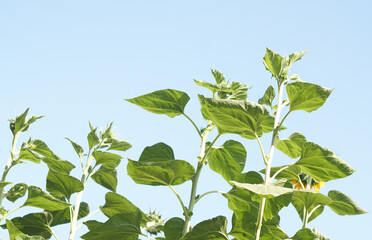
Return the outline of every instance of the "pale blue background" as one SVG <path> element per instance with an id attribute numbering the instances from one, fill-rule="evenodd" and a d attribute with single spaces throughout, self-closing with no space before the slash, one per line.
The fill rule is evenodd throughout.
<path id="1" fill-rule="evenodd" d="M 367 211 L 371 212 L 371 116 L 370 112 L 372 4 L 368 1 L 332 1 L 213 1 L 1 1 L 0 7 L 0 156 L 2 169 L 9 154 L 11 138 L 7 120 L 31 107 L 30 114 L 47 116 L 30 127 L 20 140 L 25 141 L 29 136 L 43 140 L 61 157 L 69 160 L 78 166 L 79 162 L 73 149 L 64 137 L 68 137 L 86 147 L 86 135 L 89 130 L 88 121 L 101 128 L 113 120 L 117 135 L 133 144 L 133 148 L 124 154 L 124 159 L 119 167 L 119 185 L 117 191 L 133 202 L 144 211 L 157 210 L 166 218 L 183 215 L 178 201 L 168 188 L 135 185 L 126 173 L 126 158 L 137 159 L 144 147 L 162 141 L 172 146 L 178 159 L 185 159 L 195 165 L 199 146 L 199 139 L 192 126 L 182 117 L 170 118 L 149 113 L 122 100 L 161 89 L 172 88 L 187 92 L 192 97 L 185 110 L 200 127 L 204 125 L 196 95 L 209 93 L 194 84 L 193 78 L 213 82 L 209 69 L 214 67 L 225 73 L 227 79 L 240 81 L 253 87 L 249 92 L 249 100 L 256 101 L 263 94 L 268 84 L 275 84 L 261 62 L 267 46 L 281 54 L 289 54 L 296 51 L 311 50 L 292 69 L 304 80 L 335 89 L 324 107 L 313 113 L 294 112 L 285 123 L 289 129 L 281 135 L 285 137 L 296 131 L 303 133 L 307 139 L 332 150 L 357 170 L 352 176 L 327 183 L 321 191 L 325 194 L 332 189 L 342 190 Z M 338 216 L 327 208 L 322 215 L 308 225 L 333 239 L 369 239 L 372 220 L 370 213 L 360 216 Z M 231 213 L 224 198 L 218 195 L 211 195 L 200 201 L 195 210 L 192 224 L 219 215 L 226 215 L 230 221 Z M 45 188 L 46 166 L 28 163 L 13 169 L 7 179 L 16 183 L 24 181 Z M 243 142 L 249 152 L 245 171 L 263 169 L 257 143 L 226 134 L 216 144 L 232 138 Z M 197 193 L 218 189 L 228 191 L 229 187 L 218 174 L 204 168 Z M 89 202 L 93 211 L 103 204 L 106 190 L 90 181 L 82 198 Z M 301 222 L 292 206 L 282 211 L 281 227 L 291 237 L 301 226 Z M 189 198 L 190 182 L 176 187 L 187 203 Z M 68 226 L 54 228 L 60 239 L 67 239 Z M 276 152 L 274 164 L 279 165 L 289 162 L 285 156 Z M 4 230 L 0 230 L 0 238 L 9 238 Z M 96 220 L 105 221 L 104 215 L 95 215 Z M 79 167 L 72 173 L 80 177 Z M 83 226 L 78 237 L 87 231 Z M 15 205 L 23 204 L 21 198 Z"/>

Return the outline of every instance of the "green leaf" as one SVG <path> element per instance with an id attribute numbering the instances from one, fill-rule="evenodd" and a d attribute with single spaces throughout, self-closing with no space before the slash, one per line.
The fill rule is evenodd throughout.
<path id="1" fill-rule="evenodd" d="M 84 186 L 81 181 L 80 181 L 74 177 L 71 176 L 63 173 L 55 172 L 50 170 L 48 174 L 47 179 L 46 188 L 49 193 L 54 196 L 63 196 L 67 198 L 68 199 L 70 199 L 70 197 L 73 193 L 82 191 L 84 188 Z"/>
<path id="2" fill-rule="evenodd" d="M 262 177 L 259 173 L 252 171 L 251 171 L 244 173 L 240 174 L 235 177 L 235 181 L 241 183 L 259 184 L 263 183 L 264 181 Z"/>
<path id="3" fill-rule="evenodd" d="M 88 228 L 89 230 L 93 230 L 93 229 L 98 227 L 102 225 L 104 223 L 99 222 L 95 220 L 90 220 L 82 223 L 85 224 Z"/>
<path id="4" fill-rule="evenodd" d="M 223 74 L 223 73 L 215 69 L 211 69 L 211 72 L 215 79 L 217 84 L 227 83 L 226 82 L 225 78 Z"/>
<path id="5" fill-rule="evenodd" d="M 307 49 L 306 51 L 296 52 L 289 55 L 289 65 L 291 65 L 295 62 L 301 59 L 304 54 L 308 52 Z"/>
<path id="6" fill-rule="evenodd" d="M 217 216 L 217 217 L 207 220 L 201 222 L 194 226 L 194 228 L 183 237 L 182 240 L 205 240 L 209 239 L 218 240 L 229 240 L 226 230 L 227 226 L 227 221 L 225 217 L 223 216 Z"/>
<path id="7" fill-rule="evenodd" d="M 34 186 L 29 186 L 28 189 L 28 197 L 26 201 L 23 205 L 24 206 L 31 206 L 40 208 L 44 209 L 48 211 L 52 211 L 64 209 L 69 207 L 71 205 L 54 197 L 44 192 L 39 188 Z"/>
<path id="8" fill-rule="evenodd" d="M 286 139 L 281 140 L 277 143 L 276 148 L 278 149 L 288 156 L 292 158 L 297 158 L 301 156 L 301 155 L 303 144 L 307 142 L 306 138 L 301 134 L 299 133 L 294 133 Z"/>
<path id="9" fill-rule="evenodd" d="M 234 185 L 238 187 L 245 189 L 255 193 L 261 197 L 268 198 L 274 198 L 285 194 L 289 194 L 293 192 L 293 189 L 292 189 L 285 187 L 279 186 L 277 182 L 273 184 L 257 184 L 241 183 L 233 181 L 229 181 Z"/>
<path id="10" fill-rule="evenodd" d="M 329 238 L 327 238 L 321 234 L 314 228 L 314 230 L 313 231 L 307 228 L 306 228 L 298 231 L 291 239 L 292 240 L 329 240 Z"/>
<path id="11" fill-rule="evenodd" d="M 209 152 L 207 157 L 209 161 L 209 165 L 212 170 L 222 175 L 226 181 L 234 180 L 235 176 L 239 174 L 243 171 L 245 164 L 247 153 L 243 145 L 236 141 L 232 140 L 228 140 L 220 147 L 212 147 Z"/>
<path id="12" fill-rule="evenodd" d="M 313 177 L 317 181 L 324 181 L 324 182 L 335 179 L 346 177 L 352 174 L 355 170 L 349 165 L 329 150 L 321 147 L 314 143 L 308 142 L 303 145 L 301 157 L 295 164 L 295 165 L 300 167 L 302 172 Z"/>
<path id="13" fill-rule="evenodd" d="M 150 112 L 158 114 L 165 114 L 172 118 L 179 115 L 184 113 L 184 109 L 186 105 L 190 98 L 186 93 L 177 90 L 171 89 L 166 89 L 164 90 L 160 90 L 134 98 L 130 99 L 125 99 L 125 100 L 134 104 Z"/>
<path id="14" fill-rule="evenodd" d="M 115 139 L 113 140 L 112 141 L 110 147 L 106 150 L 108 150 L 125 151 L 131 148 L 133 146 L 125 141 L 120 141 Z"/>
<path id="15" fill-rule="evenodd" d="M 11 221 L 16 228 L 21 232 L 26 235 L 35 236 L 33 235 L 40 236 L 41 236 L 46 239 L 49 239 L 52 235 L 50 227 L 49 227 L 52 221 L 52 216 L 50 213 L 46 212 L 41 212 L 43 213 L 33 213 L 20 217 L 13 218 Z M 6 226 L 8 227 L 8 223 Z"/>
<path id="16" fill-rule="evenodd" d="M 201 110 L 205 118 L 212 121 L 217 127 L 220 134 L 227 133 L 233 133 L 238 134 L 243 137 L 250 139 L 255 139 L 257 134 L 258 137 L 262 136 L 263 132 L 261 124 L 264 120 L 270 116 L 268 111 L 266 110 L 264 106 L 251 102 L 244 100 L 229 100 L 206 98 L 199 94 L 199 99 L 202 106 Z"/>
<path id="17" fill-rule="evenodd" d="M 179 240 L 182 236 L 184 224 L 184 220 L 178 217 L 173 217 L 166 222 L 164 226 L 164 234 L 166 238 L 166 239 L 173 240 Z"/>
<path id="18" fill-rule="evenodd" d="M 22 160 L 27 160 L 36 163 L 40 163 L 40 161 L 41 157 L 31 151 L 32 150 L 21 148 L 20 152 L 18 156 L 17 161 Z"/>
<path id="19" fill-rule="evenodd" d="M 108 192 L 105 196 L 105 204 L 102 206 L 100 208 L 103 214 L 110 218 L 111 217 L 117 214 L 125 213 L 129 213 L 137 211 L 140 211 L 142 216 L 142 220 L 146 221 L 147 219 L 146 214 L 145 214 L 136 206 L 127 199 L 124 197 L 116 193 L 110 192 Z"/>
<path id="20" fill-rule="evenodd" d="M 95 172 L 91 177 L 95 182 L 104 187 L 114 192 L 116 191 L 117 183 L 117 170 L 114 168 L 107 168 L 103 166 L 101 166 L 100 169 Z"/>
<path id="21" fill-rule="evenodd" d="M 49 225 L 52 227 L 58 225 L 64 224 L 66 223 L 70 223 L 71 218 L 70 217 L 70 210 L 69 208 L 65 208 L 65 209 L 54 211 L 49 212 L 52 214 L 53 218 L 52 223 Z M 81 202 L 80 205 L 79 210 L 78 219 L 80 219 L 87 216 L 89 214 L 90 208 L 89 210 L 89 205 L 85 202 Z M 75 205 L 73 208 L 74 211 L 75 207 Z"/>
<path id="22" fill-rule="evenodd" d="M 82 147 L 76 143 L 71 140 L 72 139 L 67 138 L 65 139 L 69 140 L 73 147 L 76 152 L 81 159 L 84 153 L 84 151 Z"/>
<path id="23" fill-rule="evenodd" d="M 28 187 L 27 185 L 23 183 L 20 183 L 15 185 L 6 193 L 6 197 L 9 201 L 14 202 L 19 198 L 23 197 L 26 193 Z"/>
<path id="24" fill-rule="evenodd" d="M 43 141 L 37 139 L 33 140 L 30 139 L 28 142 L 23 144 L 22 147 L 23 148 L 28 149 L 47 158 L 51 158 L 53 159 L 60 160 L 60 158 L 52 151 L 50 149 Z"/>
<path id="25" fill-rule="evenodd" d="M 295 82 L 287 85 L 286 88 L 287 93 L 290 104 L 290 111 L 303 110 L 307 112 L 311 112 L 321 107 L 325 102 L 331 93 L 333 89 L 329 89 L 315 84 L 303 82 Z"/>
<path id="26" fill-rule="evenodd" d="M 273 167 L 271 168 L 270 177 L 271 177 L 275 174 L 280 170 L 281 170 L 281 171 L 275 178 L 277 179 L 281 179 L 283 178 L 291 181 L 297 179 L 298 179 L 298 175 L 300 172 L 300 167 L 293 165 L 285 166 Z M 264 173 L 265 173 L 265 169 L 264 169 L 259 172 Z M 283 170 L 280 169 L 284 168 L 284 167 L 287 167 Z"/>
<path id="27" fill-rule="evenodd" d="M 279 80 L 280 76 L 281 77 L 283 70 L 286 66 L 286 59 L 281 57 L 281 56 L 270 49 L 268 48 L 266 48 L 266 53 L 263 59 L 263 62 L 265 66 L 266 70 L 269 70 L 275 78 Z"/>
<path id="28" fill-rule="evenodd" d="M 340 215 L 356 215 L 366 213 L 368 213 L 361 208 L 345 194 L 339 191 L 333 190 L 328 192 L 328 197 L 332 199 L 332 203 L 328 205 L 334 212 Z"/>
<path id="29" fill-rule="evenodd" d="M 15 119 L 9 119 L 10 124 L 10 128 L 13 134 L 14 135 L 15 135 L 19 132 L 23 132 L 27 130 L 30 127 L 28 126 L 37 120 L 45 116 L 32 116 L 32 117 L 27 119 L 27 116 L 29 109 L 28 107 L 23 113 L 18 116 L 15 117 Z"/>
<path id="30" fill-rule="evenodd" d="M 20 235 L 16 236 L 15 240 L 43 240 L 45 239 L 41 236 L 30 236 L 23 234 L 24 235 Z"/>
<path id="31" fill-rule="evenodd" d="M 6 219 L 6 224 L 9 234 L 9 239 L 11 240 L 15 240 L 17 235 L 23 235 L 23 234 L 10 220 Z"/>
<path id="32" fill-rule="evenodd" d="M 316 190 L 312 190 L 308 189 L 310 190 L 301 190 L 297 191 L 297 190 L 293 192 L 292 201 L 292 203 L 296 209 L 299 215 L 301 220 L 303 219 L 304 209 L 305 207 L 308 214 L 309 213 L 314 209 L 319 205 L 324 206 L 329 204 L 333 201 L 328 197 L 322 194 L 315 191 Z M 308 222 L 309 222 L 314 219 L 319 215 L 322 213 L 323 209 L 319 209 L 321 210 L 317 212 L 315 212 L 309 217 Z"/>
<path id="33" fill-rule="evenodd" d="M 150 162 L 157 159 L 172 160 L 174 160 L 175 159 L 173 151 L 171 147 L 164 143 L 160 142 L 151 146 L 146 147 L 143 151 L 139 159 L 139 161 L 146 161 Z"/>
<path id="34" fill-rule="evenodd" d="M 99 138 L 97 134 L 97 128 L 93 128 L 91 124 L 92 123 L 88 123 L 90 124 L 91 131 L 87 136 L 88 143 L 89 147 L 89 151 L 90 150 L 99 143 Z"/>
<path id="35" fill-rule="evenodd" d="M 88 240 L 97 240 L 108 239 L 113 240 L 132 239 L 136 239 L 141 232 L 140 228 L 141 218 L 141 211 L 135 211 L 137 212 L 116 214 L 104 223 L 94 228 L 87 233 L 80 237 L 83 239 Z"/>
<path id="36" fill-rule="evenodd" d="M 271 86 L 269 86 L 265 92 L 264 96 L 258 100 L 258 103 L 261 104 L 266 105 L 270 107 L 272 107 L 272 101 L 274 100 L 275 96 L 275 89 Z"/>
<path id="37" fill-rule="evenodd" d="M 75 168 L 75 166 L 71 163 L 65 160 L 59 160 L 52 158 L 42 158 L 41 160 L 48 166 L 49 170 L 56 172 L 63 173 L 68 175 L 73 168 Z"/>
<path id="38" fill-rule="evenodd" d="M 120 164 L 120 160 L 123 158 L 119 155 L 107 152 L 103 152 L 95 150 L 92 154 L 96 161 L 96 165 L 102 164 L 105 168 L 115 168 Z"/>
<path id="39" fill-rule="evenodd" d="M 127 171 L 129 176 L 138 184 L 144 184 L 156 186 L 161 185 L 178 185 L 183 183 L 191 179 L 195 172 L 194 167 L 189 163 L 185 161 L 181 160 L 171 160 L 157 159 L 151 162 L 147 161 L 135 161 L 128 159 Z"/>

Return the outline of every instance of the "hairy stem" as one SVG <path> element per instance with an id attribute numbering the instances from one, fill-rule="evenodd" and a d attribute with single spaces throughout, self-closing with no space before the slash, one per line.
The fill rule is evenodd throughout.
<path id="1" fill-rule="evenodd" d="M 277 135 L 280 127 L 279 123 L 280 116 L 282 109 L 285 106 L 282 104 L 283 90 L 284 85 L 282 82 L 278 87 L 278 105 L 274 120 L 274 127 L 269 154 L 266 160 L 267 161 L 265 173 L 265 184 L 269 184 L 271 180 L 271 177 L 270 177 L 272 161 L 274 156 L 275 147 Z M 263 217 L 266 199 L 265 198 L 261 198 L 258 217 L 257 220 L 255 239 L 255 240 L 259 240 L 262 226 L 263 222 Z M 280 124 L 282 124 L 283 120 L 282 122 Z"/>

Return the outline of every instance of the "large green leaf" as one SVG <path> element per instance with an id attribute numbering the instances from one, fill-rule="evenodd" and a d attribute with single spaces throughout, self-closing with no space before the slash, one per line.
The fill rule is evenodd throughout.
<path id="1" fill-rule="evenodd" d="M 54 211 L 49 212 L 52 214 L 53 218 L 52 217 L 53 220 L 51 224 L 50 225 L 51 227 L 54 226 L 67 223 L 70 223 L 71 217 L 69 208 L 65 208 L 65 209 Z M 80 219 L 87 216 L 89 214 L 90 208 L 89 210 L 89 205 L 85 202 L 81 202 L 80 205 L 79 210 L 78 219 Z M 75 205 L 73 208 L 74 211 L 75 207 Z"/>
<path id="2" fill-rule="evenodd" d="M 103 166 L 101 166 L 91 177 L 95 182 L 104 187 L 114 192 L 116 191 L 117 183 L 117 170 L 114 168 L 107 168 Z"/>
<path id="3" fill-rule="evenodd" d="M 63 209 L 67 208 L 71 205 L 50 195 L 44 192 L 39 188 L 34 186 L 29 186 L 28 189 L 28 197 L 26 201 L 23 206 L 31 206 L 40 208 L 44 209 L 48 211 L 54 211 Z"/>
<path id="4" fill-rule="evenodd" d="M 57 159 L 59 160 L 60 158 L 52 151 L 50 149 L 45 142 L 42 141 L 37 139 L 33 140 L 30 139 L 28 142 L 23 144 L 22 147 L 30 150 L 47 158 Z"/>
<path id="5" fill-rule="evenodd" d="M 208 155 L 209 165 L 212 170 L 222 175 L 226 181 L 234 180 L 235 176 L 239 174 L 243 171 L 245 164 L 247 152 L 242 144 L 236 141 L 232 140 L 228 140 L 220 147 L 212 147 Z"/>
<path id="6" fill-rule="evenodd" d="M 295 83 L 287 84 L 286 89 L 287 93 L 290 104 L 290 111 L 301 110 L 308 111 L 306 112 L 311 112 L 321 107 L 325 102 L 331 93 L 333 89 L 329 89 L 315 84 L 303 82 L 293 82 Z"/>
<path id="7" fill-rule="evenodd" d="M 30 149 L 21 147 L 21 149 L 17 159 L 17 161 L 22 160 L 27 160 L 36 163 L 40 163 L 40 161 L 41 157 L 38 155 L 32 152 Z"/>
<path id="8" fill-rule="evenodd" d="M 160 142 L 151 146 L 146 147 L 143 151 L 139 159 L 139 161 L 147 161 L 151 162 L 154 159 L 174 160 L 175 159 L 173 151 L 171 147 L 164 143 Z"/>
<path id="9" fill-rule="evenodd" d="M 366 213 L 366 211 L 365 211 L 361 208 L 345 194 L 339 191 L 333 190 L 328 192 L 328 197 L 332 199 L 332 203 L 328 205 L 334 212 L 340 215 L 356 215 Z"/>
<path id="10" fill-rule="evenodd" d="M 108 239 L 112 240 L 133 239 L 137 239 L 139 234 L 141 234 L 140 226 L 141 220 L 141 211 L 136 211 L 134 212 L 117 214 L 113 216 L 108 220 L 104 223 L 94 228 L 87 233 L 80 237 L 83 239 L 88 240 L 97 240 Z"/>
<path id="11" fill-rule="evenodd" d="M 23 233 L 12 223 L 12 221 L 6 219 L 6 225 L 8 229 L 9 235 L 9 240 L 44 240 L 44 238 L 40 236 L 30 236 Z"/>
<path id="12" fill-rule="evenodd" d="M 268 48 L 266 48 L 266 53 L 263 59 L 263 62 L 267 71 L 268 69 L 274 77 L 279 80 L 287 63 L 286 59 L 281 56 L 270 49 Z"/>
<path id="13" fill-rule="evenodd" d="M 27 185 L 23 183 L 20 183 L 15 185 L 6 193 L 6 197 L 9 201 L 14 202 L 19 198 L 24 196 L 26 193 L 28 187 Z"/>
<path id="14" fill-rule="evenodd" d="M 265 92 L 264 96 L 258 100 L 258 103 L 261 104 L 268 105 L 266 106 L 272 107 L 272 101 L 274 100 L 275 96 L 275 89 L 271 86 L 269 86 Z"/>
<path id="15" fill-rule="evenodd" d="M 297 191 L 297 190 L 293 192 L 292 201 L 292 203 L 296 209 L 299 215 L 301 220 L 303 219 L 304 209 L 305 208 L 307 213 L 309 213 L 315 208 L 317 207 L 321 210 L 315 210 L 313 214 L 309 217 L 308 222 L 309 222 L 314 219 L 319 215 L 322 213 L 323 209 L 318 207 L 319 204 L 320 206 L 321 207 L 329 204 L 333 201 L 328 197 L 322 194 L 315 191 L 316 190 L 312 190 L 308 189 L 310 190 L 301 190 Z"/>
<path id="16" fill-rule="evenodd" d="M 293 134 L 288 137 L 288 138 L 281 140 L 276 144 L 276 148 L 278 149 L 288 156 L 292 158 L 297 158 L 301 156 L 301 155 L 303 144 L 307 142 L 306 138 L 301 134 L 299 133 L 293 133 Z"/>
<path id="17" fill-rule="evenodd" d="M 156 161 L 149 162 L 147 161 L 135 161 L 128 159 L 127 171 L 129 176 L 138 184 L 144 184 L 156 186 L 159 185 L 178 185 L 182 183 L 191 179 L 195 172 L 194 167 L 189 163 L 185 161 L 181 160 L 172 160 L 156 159 Z"/>
<path id="18" fill-rule="evenodd" d="M 241 183 L 233 181 L 229 181 L 234 185 L 238 187 L 245 189 L 255 193 L 261 197 L 268 198 L 274 198 L 285 194 L 289 194 L 293 192 L 293 189 L 281 186 L 278 183 L 280 182 L 276 182 L 273 184 L 257 184 Z"/>
<path id="19" fill-rule="evenodd" d="M 142 220 L 146 221 L 147 219 L 146 214 L 145 214 L 137 207 L 127 199 L 124 197 L 116 193 L 112 192 L 108 192 L 105 196 L 105 204 L 102 206 L 100 208 L 103 214 L 110 218 L 116 214 L 125 213 L 129 213 L 137 211 L 140 211 L 142 216 Z"/>
<path id="20" fill-rule="evenodd" d="M 49 227 L 52 221 L 52 216 L 50 213 L 46 212 L 41 212 L 43 213 L 33 213 L 20 217 L 13 218 L 11 221 L 16 228 L 24 234 L 32 236 L 36 235 L 37 236 L 41 236 L 46 239 L 49 239 L 52 235 L 50 227 Z M 2 226 L 3 228 L 8 227 L 8 224 Z"/>
<path id="21" fill-rule="evenodd" d="M 277 179 L 281 179 L 283 178 L 291 181 L 294 180 L 298 179 L 298 175 L 300 172 L 300 167 L 293 165 L 287 165 L 287 166 L 272 167 L 270 170 L 270 177 L 271 177 L 275 174 L 280 170 L 281 170 L 275 178 Z M 263 169 L 259 171 L 262 173 L 265 173 L 265 169 Z M 286 167 L 283 171 L 282 169 L 285 167 Z"/>
<path id="22" fill-rule="evenodd" d="M 120 164 L 120 160 L 123 158 L 121 156 L 113 153 L 98 151 L 97 150 L 93 152 L 92 155 L 96 160 L 96 165 L 103 164 L 101 165 L 107 168 L 115 168 Z"/>
<path id="23" fill-rule="evenodd" d="M 302 172 L 313 177 L 317 181 L 324 181 L 324 182 L 335 179 L 346 177 L 352 174 L 355 170 L 349 165 L 337 156 L 331 151 L 327 149 L 321 147 L 314 143 L 308 142 L 303 145 L 303 148 L 301 158 L 294 164 L 300 167 Z"/>
<path id="24" fill-rule="evenodd" d="M 164 234 L 167 240 L 179 240 L 182 236 L 184 224 L 184 220 L 178 217 L 173 217 L 166 222 L 164 226 Z"/>
<path id="25" fill-rule="evenodd" d="M 70 197 L 73 193 L 82 191 L 84 188 L 84 186 L 81 181 L 69 175 L 63 173 L 55 172 L 51 170 L 50 170 L 47 176 L 46 188 L 49 193 L 54 196 L 62 196 L 68 198 L 66 199 L 70 199 Z"/>
<path id="26" fill-rule="evenodd" d="M 185 106 L 190 99 L 188 95 L 184 92 L 172 89 L 166 89 L 164 90 L 160 90 L 134 98 L 130 99 L 125 99 L 125 100 L 134 104 L 150 112 L 158 114 L 165 114 L 172 118 L 179 115 L 184 113 Z"/>
<path id="27" fill-rule="evenodd" d="M 67 176 L 74 167 L 75 169 L 75 166 L 71 163 L 69 161 L 57 159 L 51 158 L 42 158 L 41 160 L 46 164 L 51 171 L 67 174 Z"/>
<path id="28" fill-rule="evenodd" d="M 215 240 L 229 240 L 228 235 L 226 231 L 227 225 L 227 221 L 225 217 L 223 216 L 217 216 L 217 217 L 207 220 L 201 222 L 194 226 L 194 228 L 183 237 L 182 240 L 208 240 L 206 239 Z"/>
<path id="29" fill-rule="evenodd" d="M 201 110 L 205 118 L 211 120 L 217 127 L 220 134 L 227 133 L 233 133 L 241 135 L 243 137 L 250 139 L 255 139 L 256 135 L 260 137 L 263 133 L 261 122 L 270 116 L 268 111 L 262 105 L 244 100 L 230 100 L 207 98 L 199 94 L 199 98 L 202 108 Z"/>
<path id="30" fill-rule="evenodd" d="M 125 141 L 121 141 L 114 139 L 113 139 L 108 150 L 125 151 L 131 148 L 132 146 L 132 145 Z"/>

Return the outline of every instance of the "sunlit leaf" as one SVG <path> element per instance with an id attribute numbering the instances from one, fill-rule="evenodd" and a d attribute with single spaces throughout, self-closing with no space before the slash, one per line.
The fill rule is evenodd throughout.
<path id="1" fill-rule="evenodd" d="M 95 182 L 104 187 L 114 192 L 116 191 L 117 183 L 117 170 L 114 168 L 107 168 L 103 166 L 101 166 L 91 177 Z"/>
<path id="2" fill-rule="evenodd" d="M 276 185 L 276 183 L 272 184 L 257 184 L 241 183 L 233 181 L 230 181 L 231 183 L 240 188 L 242 188 L 253 192 L 264 198 L 274 198 L 280 196 L 284 194 L 288 194 L 293 192 L 293 189 Z"/>
<path id="3" fill-rule="evenodd" d="M 109 148 L 108 149 L 108 150 L 125 151 L 131 148 L 132 146 L 132 145 L 125 141 L 121 141 L 113 139 L 111 143 Z"/>
<path id="4" fill-rule="evenodd" d="M 15 119 L 9 119 L 10 124 L 10 128 L 13 134 L 14 135 L 18 134 L 17 133 L 26 131 L 29 127 L 29 125 L 36 121 L 36 120 L 41 118 L 45 116 L 32 116 L 31 118 L 27 118 L 27 113 L 28 115 L 29 108 L 23 112 L 23 113 L 18 116 L 15 117 Z"/>
<path id="5" fill-rule="evenodd" d="M 366 211 L 365 211 L 361 208 L 345 194 L 339 191 L 333 190 L 328 192 L 328 197 L 332 199 L 332 203 L 328 205 L 334 212 L 340 215 L 356 215 L 366 213 Z"/>
<path id="6" fill-rule="evenodd" d="M 290 111 L 303 110 L 307 112 L 311 112 L 321 107 L 332 92 L 332 89 L 325 88 L 321 86 L 315 84 L 303 82 L 295 82 L 287 85 L 286 88 L 287 93 L 290 104 Z"/>
<path id="7" fill-rule="evenodd" d="M 306 138 L 303 135 L 299 133 L 293 133 L 292 135 L 285 139 L 281 140 L 276 144 L 276 148 L 278 149 L 288 156 L 292 158 L 296 158 L 300 157 L 302 150 L 303 144 L 307 142 Z"/>
<path id="8" fill-rule="evenodd" d="M 266 106 L 272 107 L 272 102 L 275 97 L 275 89 L 271 86 L 269 86 L 265 92 L 264 96 L 258 100 L 258 103 L 261 104 L 268 105 Z"/>
<path id="9" fill-rule="evenodd" d="M 23 197 L 26 194 L 28 186 L 27 185 L 23 183 L 20 183 L 15 185 L 6 193 L 6 197 L 9 201 L 14 202 L 19 198 Z"/>
<path id="10" fill-rule="evenodd" d="M 270 170 L 270 178 L 280 170 L 282 171 L 280 171 L 275 178 L 277 179 L 281 179 L 283 178 L 291 181 L 297 179 L 298 179 L 298 175 L 300 172 L 300 167 L 293 165 L 285 166 L 273 167 Z M 264 169 L 260 171 L 261 173 L 265 173 L 265 169 Z M 283 171 L 282 169 L 285 167 L 286 167 Z"/>
<path id="11" fill-rule="evenodd" d="M 12 240 L 44 240 L 44 238 L 40 236 L 30 236 L 23 233 L 13 224 L 11 220 L 6 219 L 6 226 L 8 230 L 9 234 L 9 239 Z"/>
<path id="12" fill-rule="evenodd" d="M 87 136 L 88 143 L 89 147 L 89 151 L 90 150 L 99 143 L 99 138 L 97 134 L 97 128 L 93 128 L 91 124 L 92 123 L 88 123 L 90 124 L 91 131 Z"/>
<path id="13" fill-rule="evenodd" d="M 329 240 L 329 238 L 327 238 L 321 234 L 315 229 L 313 231 L 307 228 L 305 228 L 300 230 L 290 239 L 293 240 Z"/>
<path id="14" fill-rule="evenodd" d="M 125 100 L 134 104 L 150 112 L 158 114 L 165 114 L 172 118 L 179 115 L 184 113 L 185 106 L 189 100 L 189 96 L 185 93 L 177 90 L 171 89 L 166 89 L 164 90 L 160 90 L 134 98 L 130 99 L 125 99 Z"/>
<path id="15" fill-rule="evenodd" d="M 42 158 L 41 160 L 46 164 L 51 171 L 67 174 L 67 176 L 74 167 L 75 169 L 75 166 L 71 163 L 68 161 L 64 160 L 60 160 L 52 158 Z"/>
<path id="16" fill-rule="evenodd" d="M 208 155 L 208 159 L 210 168 L 214 171 L 222 175 L 226 181 L 234 180 L 235 176 L 239 174 L 243 171 L 245 164 L 247 152 L 242 144 L 236 141 L 232 140 L 228 140 L 220 147 L 212 147 Z"/>
<path id="17" fill-rule="evenodd" d="M 73 147 L 76 152 L 80 158 L 83 156 L 84 151 L 82 147 L 76 143 L 71 140 L 72 139 L 67 138 L 65 139 L 69 140 Z"/>
<path id="18" fill-rule="evenodd" d="M 122 157 L 119 155 L 113 153 L 98 151 L 97 150 L 93 152 L 92 155 L 96 160 L 96 165 L 103 164 L 101 165 L 107 168 L 114 168 L 118 166 Z"/>
<path id="19" fill-rule="evenodd" d="M 151 162 L 154 158 L 155 159 L 174 160 L 175 159 L 173 151 L 171 147 L 164 143 L 160 142 L 151 146 L 146 147 L 143 151 L 139 159 L 139 161 L 147 161 Z"/>
<path id="20" fill-rule="evenodd" d="M 243 137 L 250 139 L 255 139 L 256 134 L 258 137 L 262 136 L 263 131 L 260 123 L 270 116 L 268 111 L 266 110 L 264 106 L 251 102 L 244 100 L 229 100 L 206 98 L 199 94 L 199 98 L 202 108 L 201 110 L 205 118 L 212 121 L 217 127 L 220 134 L 227 133 L 233 133 L 238 134 Z"/>
<path id="21" fill-rule="evenodd" d="M 281 57 L 281 56 L 270 49 L 268 48 L 266 48 L 266 53 L 263 59 L 263 62 L 266 68 L 266 70 L 269 70 L 273 76 L 277 79 L 278 79 L 281 77 L 283 70 L 286 66 L 287 63 L 285 58 Z"/>
<path id="22" fill-rule="evenodd" d="M 70 216 L 70 210 L 69 208 L 65 208 L 65 209 L 54 211 L 49 212 L 52 214 L 53 218 L 52 222 L 50 225 L 51 227 L 54 226 L 67 223 L 70 223 L 71 219 Z M 79 210 L 78 219 L 80 219 L 87 216 L 89 214 L 90 208 L 89 210 L 89 205 L 85 202 L 81 202 L 80 205 Z M 73 208 L 74 211 L 75 207 L 75 205 Z"/>
<path id="23" fill-rule="evenodd" d="M 182 239 L 183 240 L 208 240 L 206 239 L 215 240 L 230 240 L 226 231 L 227 227 L 227 221 L 225 217 L 223 216 L 217 216 L 217 217 L 207 220 L 201 222 L 194 226 L 192 230 L 185 235 Z"/>

